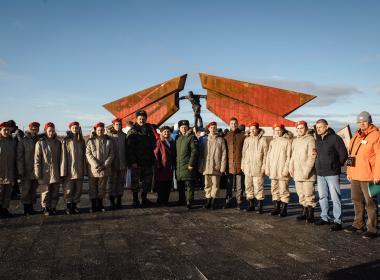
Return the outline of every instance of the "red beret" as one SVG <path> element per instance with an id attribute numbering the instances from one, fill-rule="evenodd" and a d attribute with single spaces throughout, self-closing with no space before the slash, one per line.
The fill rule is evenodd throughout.
<path id="1" fill-rule="evenodd" d="M 273 129 L 278 127 L 282 129 L 286 128 L 285 127 L 284 124 L 279 124 L 277 123 L 272 126 Z"/>
<path id="2" fill-rule="evenodd" d="M 0 124 L 0 129 L 3 128 L 9 128 L 10 127 L 8 122 L 3 122 L 1 123 Z"/>
<path id="3" fill-rule="evenodd" d="M 295 127 L 298 127 L 300 125 L 304 125 L 306 128 L 308 126 L 306 121 L 302 120 L 297 122 L 296 121 Z"/>
<path id="4" fill-rule="evenodd" d="M 118 118 L 117 118 L 113 120 L 112 119 L 112 124 L 118 123 L 122 123 L 122 119 Z"/>
<path id="5" fill-rule="evenodd" d="M 210 122 L 207 126 L 208 129 L 210 126 L 217 126 L 217 124 L 214 120 L 213 122 Z"/>
<path id="6" fill-rule="evenodd" d="M 102 127 L 103 129 L 105 127 L 104 123 L 100 122 L 99 122 L 95 124 L 94 128 Z"/>
<path id="7" fill-rule="evenodd" d="M 33 127 L 38 127 L 39 128 L 40 127 L 40 123 L 36 122 L 31 122 L 31 124 L 30 122 L 28 126 L 29 128 L 30 129 Z"/>
<path id="8" fill-rule="evenodd" d="M 257 122 L 253 122 L 251 123 L 250 123 L 248 127 L 250 127 L 254 126 L 258 128 L 259 127 L 259 123 Z"/>
<path id="9" fill-rule="evenodd" d="M 75 121 L 70 123 L 69 123 L 68 127 L 71 128 L 73 126 L 80 126 L 79 122 Z"/>
<path id="10" fill-rule="evenodd" d="M 44 128 L 45 130 L 50 127 L 55 128 L 55 127 L 54 123 L 50 122 L 49 122 L 45 124 Z"/>

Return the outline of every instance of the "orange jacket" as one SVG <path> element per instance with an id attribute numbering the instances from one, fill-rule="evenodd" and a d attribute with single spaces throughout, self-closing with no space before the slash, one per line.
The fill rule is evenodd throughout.
<path id="1" fill-rule="evenodd" d="M 374 125 L 370 125 L 368 129 L 364 132 L 356 131 L 350 142 L 349 146 L 351 151 L 350 156 L 354 156 L 358 148 L 360 148 L 356 156 L 356 160 L 355 167 L 347 167 L 347 175 L 351 180 L 366 181 L 380 180 L 380 133 L 378 128 Z M 362 143 L 360 147 L 358 146 Z"/>

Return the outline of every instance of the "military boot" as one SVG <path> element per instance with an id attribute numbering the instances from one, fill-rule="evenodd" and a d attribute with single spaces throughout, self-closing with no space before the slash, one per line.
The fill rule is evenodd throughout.
<path id="1" fill-rule="evenodd" d="M 72 210 L 71 207 L 72 209 L 72 204 L 71 203 L 67 203 L 65 213 L 66 211 L 67 216 L 68 215 L 72 214 Z"/>
<path id="2" fill-rule="evenodd" d="M 281 217 L 286 217 L 287 215 L 287 203 L 282 202 L 281 204 L 282 208 L 281 206 L 281 211 L 279 215 Z"/>
<path id="3" fill-rule="evenodd" d="M 117 209 L 122 209 L 122 197 L 120 194 L 118 197 L 117 195 L 116 208 Z"/>
<path id="4" fill-rule="evenodd" d="M 254 199 L 249 199 L 248 202 L 249 202 L 248 209 L 247 207 L 246 211 L 250 212 L 255 210 Z"/>
<path id="5" fill-rule="evenodd" d="M 106 210 L 103 204 L 103 200 L 102 198 L 98 198 L 97 201 L 97 210 L 103 212 L 107 211 Z"/>
<path id="6" fill-rule="evenodd" d="M 212 199 L 211 198 L 207 198 L 206 201 L 205 205 L 204 203 L 204 208 L 209 209 L 211 205 L 211 201 Z"/>
<path id="7" fill-rule="evenodd" d="M 216 205 L 215 198 L 211 198 L 210 207 L 210 209 L 214 210 L 215 208 L 216 210 Z"/>
<path id="8" fill-rule="evenodd" d="M 133 192 L 133 207 L 136 208 L 140 207 L 140 202 L 138 196 L 138 192 Z"/>
<path id="9" fill-rule="evenodd" d="M 308 213 L 308 209 L 307 207 L 303 207 L 303 209 L 302 214 L 296 217 L 296 219 L 300 221 L 308 219 L 307 218 Z"/>
<path id="10" fill-rule="evenodd" d="M 90 213 L 92 213 L 97 211 L 97 200 L 95 199 L 91 199 L 91 204 Z"/>
<path id="11" fill-rule="evenodd" d="M 77 207 L 77 203 L 72 203 L 72 213 L 75 214 L 80 214 L 80 211 Z"/>
<path id="12" fill-rule="evenodd" d="M 259 200 L 258 203 L 258 208 L 257 213 L 262 214 L 263 214 L 263 200 Z"/>
<path id="13" fill-rule="evenodd" d="M 274 206 L 274 209 L 271 211 L 270 215 L 274 216 L 279 214 L 280 212 L 281 201 L 275 201 L 273 202 Z"/>
<path id="14" fill-rule="evenodd" d="M 307 222 L 308 223 L 313 223 L 315 222 L 314 215 L 314 208 L 310 206 L 309 205 L 308 209 Z"/>
<path id="15" fill-rule="evenodd" d="M 115 197 L 113 196 L 109 196 L 111 210 L 115 210 L 116 208 L 115 201 Z"/>
<path id="16" fill-rule="evenodd" d="M 147 199 L 147 192 L 143 192 L 142 191 L 141 196 L 142 205 L 145 206 L 151 205 L 152 203 L 151 201 Z"/>

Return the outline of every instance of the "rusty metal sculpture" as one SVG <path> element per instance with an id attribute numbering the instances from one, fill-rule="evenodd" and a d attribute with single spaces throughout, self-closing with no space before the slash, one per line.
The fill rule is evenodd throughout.
<path id="1" fill-rule="evenodd" d="M 293 121 L 283 118 L 298 108 L 316 97 L 311 95 L 282 89 L 235 80 L 199 73 L 203 89 L 207 89 L 207 108 L 225 122 L 228 123 L 231 117 L 234 116 L 242 123 L 247 124 L 253 121 L 259 122 L 261 126 L 271 126 L 275 123 L 281 123 L 287 126 L 292 126 L 295 124 Z"/>
<path id="2" fill-rule="evenodd" d="M 172 79 L 127 96 L 106 104 L 102 106 L 110 111 L 114 116 L 123 120 L 123 128 L 129 120 L 130 121 L 134 122 L 136 118 L 135 115 L 136 111 L 143 109 L 148 113 L 148 122 L 154 124 L 160 125 L 166 121 L 171 116 L 179 110 L 179 92 L 183 90 L 187 76 L 186 74 Z"/>
<path id="3" fill-rule="evenodd" d="M 179 98 L 179 92 L 183 90 L 187 76 L 186 74 L 148 88 L 104 105 L 103 106 L 115 116 L 123 120 L 123 127 L 129 121 L 135 122 L 135 112 L 142 109 L 146 110 L 148 114 L 148 121 L 153 124 L 161 125 L 163 123 L 175 113 L 179 110 L 179 99 L 189 99 L 192 103 L 194 112 L 195 124 L 193 125 L 201 126 L 200 109 L 199 97 L 207 97 L 207 108 L 225 122 L 228 123 L 232 116 L 238 118 L 240 123 L 244 124 L 248 124 L 253 121 L 259 122 L 261 126 L 271 126 L 275 123 L 281 123 L 287 126 L 294 126 L 294 122 L 284 118 L 289 114 L 306 103 L 314 99 L 316 96 L 306 94 L 272 87 L 234 80 L 226 78 L 200 73 L 200 78 L 203 88 L 207 90 L 207 96 L 201 95 L 197 95 L 197 100 L 186 96 Z"/>

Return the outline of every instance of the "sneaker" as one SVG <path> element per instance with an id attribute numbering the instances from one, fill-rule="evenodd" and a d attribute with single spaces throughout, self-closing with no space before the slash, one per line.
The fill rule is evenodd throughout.
<path id="1" fill-rule="evenodd" d="M 318 220 L 317 222 L 313 223 L 318 226 L 325 225 L 329 225 L 330 223 L 330 222 L 323 219 Z"/>
<path id="2" fill-rule="evenodd" d="M 350 227 L 344 229 L 345 232 L 352 233 L 364 233 L 365 231 L 365 227 L 359 228 L 359 229 L 351 225 Z"/>
<path id="3" fill-rule="evenodd" d="M 332 231 L 338 231 L 342 230 L 342 225 L 338 223 L 336 223 L 334 222 L 330 229 Z"/>
<path id="4" fill-rule="evenodd" d="M 377 233 L 375 233 L 367 231 L 368 232 L 365 232 L 362 236 L 362 238 L 367 239 L 373 239 L 377 237 Z"/>

